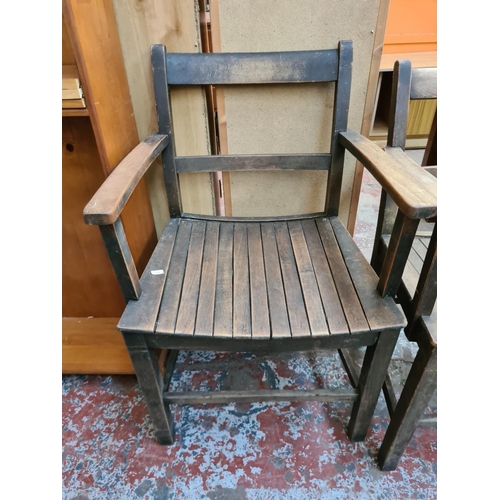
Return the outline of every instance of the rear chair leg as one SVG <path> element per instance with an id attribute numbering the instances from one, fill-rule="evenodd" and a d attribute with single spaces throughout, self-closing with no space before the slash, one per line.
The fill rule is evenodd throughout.
<path id="1" fill-rule="evenodd" d="M 381 332 L 377 341 L 374 345 L 367 347 L 358 383 L 359 396 L 353 406 L 348 428 L 348 435 L 351 441 L 363 441 L 366 437 L 381 390 L 398 337 L 400 330 L 393 330 Z"/>
<path id="2" fill-rule="evenodd" d="M 164 383 L 154 350 L 147 345 L 145 335 L 134 333 L 122 333 L 130 356 L 132 361 L 137 378 L 151 418 L 155 428 L 157 440 L 161 444 L 173 444 L 174 440 L 174 424 L 170 409 L 163 401 L 163 395 Z"/>
<path id="3" fill-rule="evenodd" d="M 378 455 L 378 460 L 381 470 L 395 470 L 403 453 L 407 446 L 437 385 L 436 371 L 437 365 L 437 346 L 428 352 L 424 349 L 420 348 L 415 359 L 387 430 Z"/>

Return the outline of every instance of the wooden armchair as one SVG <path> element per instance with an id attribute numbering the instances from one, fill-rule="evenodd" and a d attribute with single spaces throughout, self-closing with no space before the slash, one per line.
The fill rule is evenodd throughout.
<path id="1" fill-rule="evenodd" d="M 400 330 L 407 322 L 392 298 L 398 287 L 419 218 L 436 215 L 435 179 L 415 165 L 405 165 L 347 127 L 353 50 L 351 42 L 342 41 L 335 50 L 269 53 L 167 54 L 163 45 L 152 46 L 152 61 L 159 131 L 139 145 L 107 179 L 83 211 L 86 223 L 99 225 L 112 263 L 128 304 L 117 326 L 124 338 L 160 443 L 171 444 L 175 439 L 169 405 L 259 401 L 354 401 L 347 434 L 353 441 L 364 441 Z M 179 157 L 175 154 L 168 87 L 175 85 L 223 85 L 313 82 L 336 82 L 330 154 L 301 154 Z M 367 346 L 359 382 L 352 390 L 173 392 L 167 391 L 179 350 L 242 351 L 264 351 L 271 352 L 334 349 Z M 324 212 L 300 216 L 256 218 L 199 216 L 182 212 L 177 173 L 245 170 L 270 170 L 316 169 L 329 171 Z M 400 209 L 390 245 L 379 279 L 338 218 L 345 148 L 362 161 L 386 188 Z M 156 156 L 161 153 L 171 218 L 140 280 L 133 264 L 119 215 L 135 186 Z M 155 353 L 155 348 L 169 349 L 163 377 Z"/>
<path id="2" fill-rule="evenodd" d="M 404 268 L 403 278 L 395 298 L 401 305 L 409 322 L 404 331 L 408 340 L 418 343 L 418 351 L 398 402 L 388 376 L 383 388 L 389 410 L 391 421 L 378 454 L 379 466 L 384 470 L 392 470 L 396 468 L 403 453 L 417 426 L 436 425 L 436 418 L 421 418 L 436 388 L 437 379 L 437 215 L 420 223 Z M 437 166 L 427 166 L 437 160 L 437 115 L 435 117 L 422 163 L 425 167 L 419 167 L 404 153 L 406 138 L 407 118 L 410 99 L 432 99 L 437 97 L 437 68 L 412 69 L 410 61 L 396 61 L 393 76 L 388 144 L 385 151 L 404 165 L 410 164 L 437 177 Z M 389 250 L 397 206 L 384 191 L 381 197 L 380 209 L 371 266 L 380 273 Z"/>

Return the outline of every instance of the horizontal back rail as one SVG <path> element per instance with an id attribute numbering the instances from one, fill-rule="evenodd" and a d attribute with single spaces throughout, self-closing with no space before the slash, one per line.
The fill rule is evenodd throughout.
<path id="1" fill-rule="evenodd" d="M 176 170 L 179 173 L 230 171 L 269 170 L 329 170 L 331 161 L 331 154 L 293 154 L 283 155 L 271 154 L 269 155 L 225 155 L 203 156 L 195 156 L 175 157 Z"/>
<path id="2" fill-rule="evenodd" d="M 218 85 L 288 83 L 304 83 L 336 81 L 338 76 L 338 50 L 318 50 L 310 51 L 246 53 L 166 53 L 166 62 L 169 85 Z"/>
<path id="3" fill-rule="evenodd" d="M 413 68 L 412 73 L 410 93 L 410 99 L 433 99 L 437 98 L 437 68 Z"/>
<path id="4" fill-rule="evenodd" d="M 201 214 L 184 213 L 180 214 L 182 218 L 198 220 L 206 220 L 224 222 L 245 222 L 250 223 L 254 222 L 258 223 L 265 222 L 275 222 L 299 220 L 316 218 L 325 216 L 325 212 L 320 212 L 312 213 L 281 216 L 269 216 L 265 217 L 259 216 L 231 216 L 212 216 Z"/>

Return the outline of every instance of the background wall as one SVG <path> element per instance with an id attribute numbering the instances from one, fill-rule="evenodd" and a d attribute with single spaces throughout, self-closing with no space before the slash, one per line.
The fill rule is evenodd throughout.
<path id="1" fill-rule="evenodd" d="M 113 0 L 114 7 L 139 137 L 141 140 L 158 130 L 153 87 L 150 57 L 150 48 L 152 44 L 164 44 L 169 52 L 201 52 L 201 45 L 199 23 L 199 9 L 197 0 Z M 205 91 L 199 87 L 174 89 L 171 93 L 172 109 L 176 151 L 178 155 L 210 155 L 210 139 L 208 129 Z M 206 214 L 214 214 L 214 208 L 211 178 L 208 173 L 184 174 L 180 176 L 181 197 L 185 211 Z M 147 180 L 152 202 L 157 233 L 161 234 L 169 218 L 161 163 L 158 159 L 148 173 Z"/>
<path id="2" fill-rule="evenodd" d="M 284 0 L 241 2 L 234 0 L 217 0 L 211 2 L 212 32 L 214 37 L 218 28 L 220 39 L 220 51 L 225 52 L 308 50 L 336 48 L 340 39 L 351 39 L 354 45 L 353 79 L 349 120 L 349 127 L 360 132 L 362 121 L 379 7 L 379 0 L 303 0 L 292 2 Z M 333 84 L 302 84 L 285 86 L 227 87 L 217 97 L 218 107 L 224 101 L 228 153 L 328 153 L 332 124 Z M 326 172 L 261 172 L 247 173 L 230 173 L 232 215 L 282 215 L 321 211 L 325 200 Z M 348 155 L 345 168 L 339 217 L 347 224 L 355 164 L 354 158 Z"/>

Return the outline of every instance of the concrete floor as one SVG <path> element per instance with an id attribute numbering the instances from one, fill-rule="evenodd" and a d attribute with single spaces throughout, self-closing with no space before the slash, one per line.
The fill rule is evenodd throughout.
<path id="1" fill-rule="evenodd" d="M 430 428 L 417 429 L 396 471 L 383 473 L 377 469 L 376 455 L 389 421 L 384 399 L 380 397 L 368 437 L 364 443 L 351 443 L 345 434 L 351 405 L 343 403 L 264 403 L 194 406 L 171 405 L 176 427 L 176 443 L 171 447 L 158 445 L 153 436 L 153 429 L 134 376 L 64 376 L 62 382 L 63 500 L 88 500 L 141 499 L 148 500 L 189 499 L 234 500 L 247 499 L 436 499 L 437 451 L 437 430 Z M 281 388 L 350 387 L 337 353 L 323 352 L 259 356 L 244 353 L 180 352 L 179 367 L 172 380 L 173 390 L 234 389 L 245 387 L 273 389 Z M 354 239 L 369 258 L 378 207 L 379 186 L 365 171 Z M 391 363 L 391 371 L 397 393 L 401 389 L 415 353 L 415 347 L 401 335 Z M 427 412 L 436 413 L 436 403 L 433 397 Z M 359 360 L 362 353 L 352 352 Z"/>

